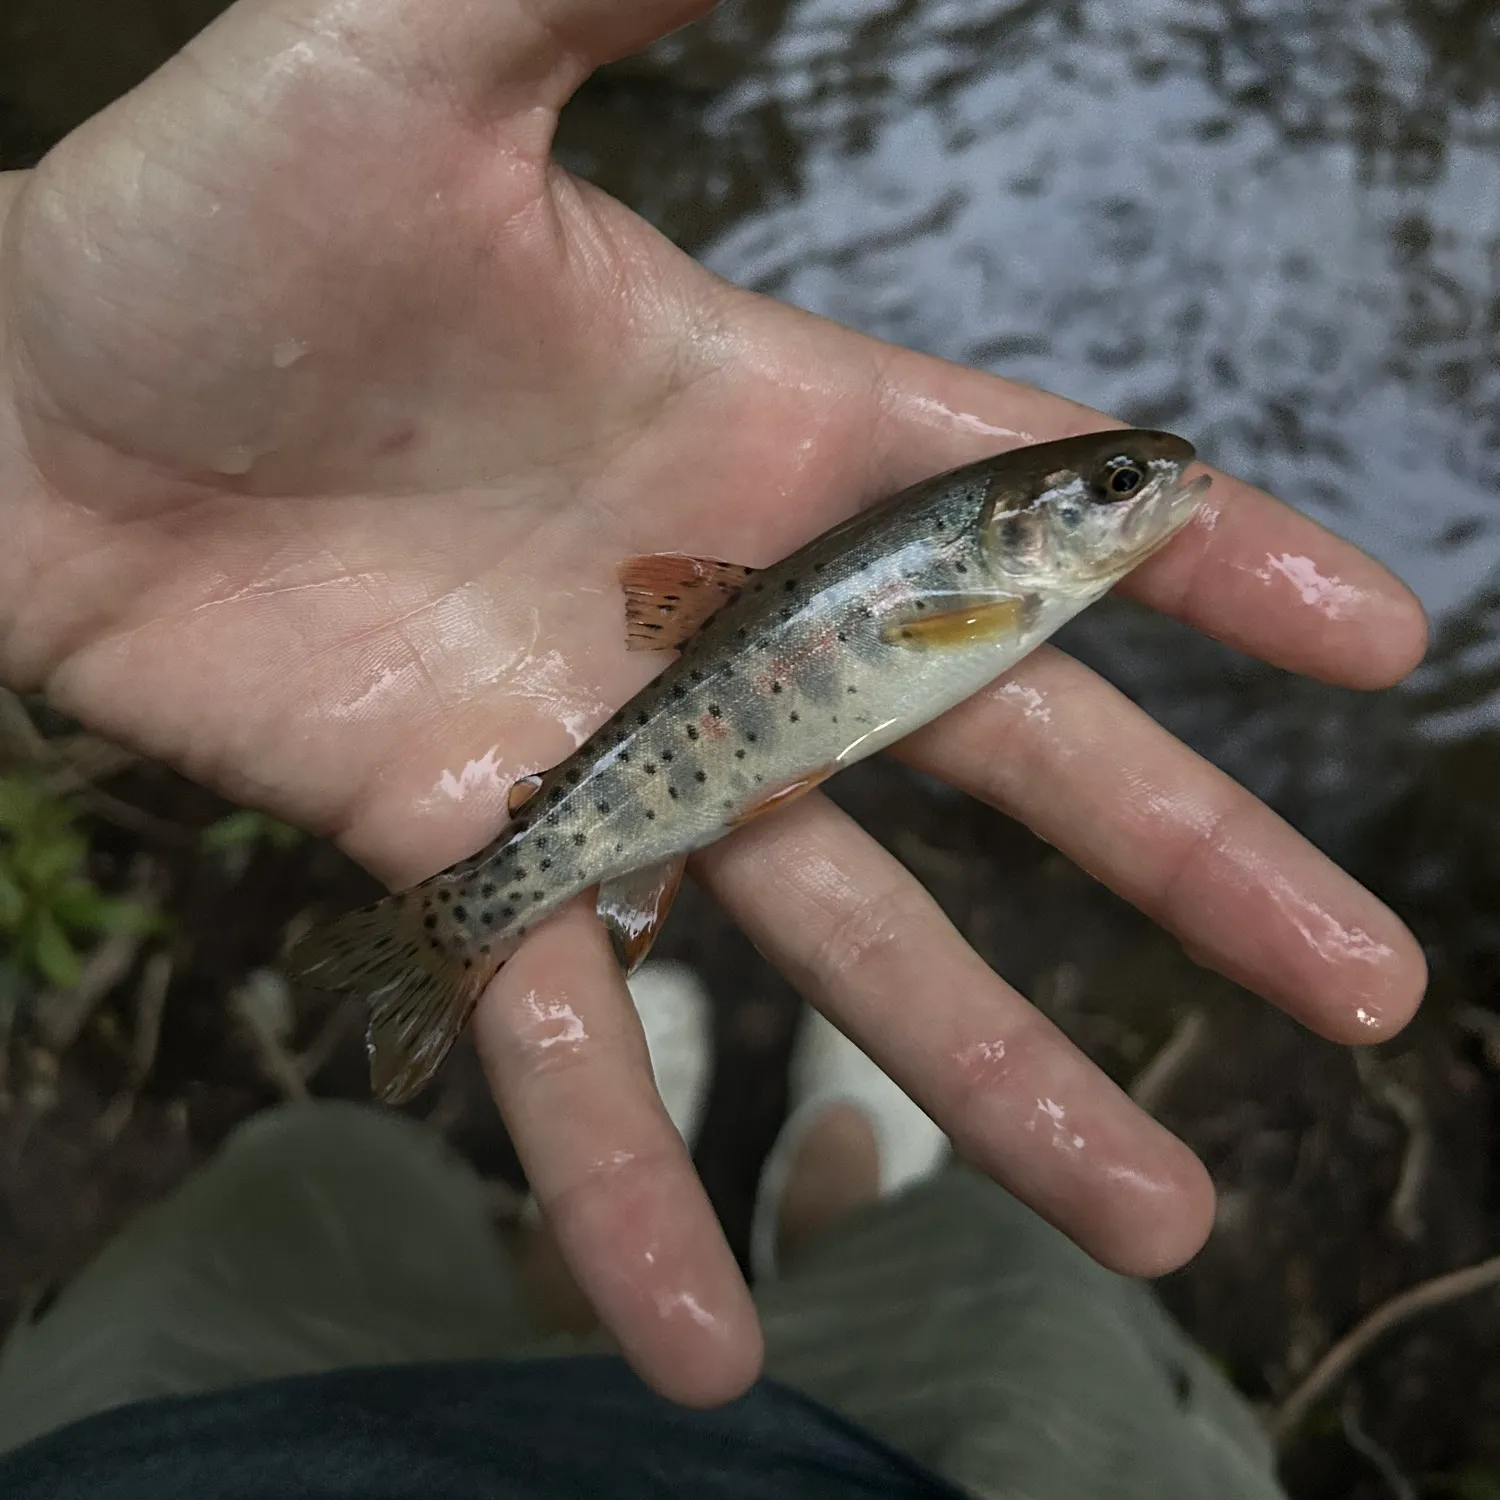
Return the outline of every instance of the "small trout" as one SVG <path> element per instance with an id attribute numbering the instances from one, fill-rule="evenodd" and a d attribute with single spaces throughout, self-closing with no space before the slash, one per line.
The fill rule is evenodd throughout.
<path id="1" fill-rule="evenodd" d="M 298 976 L 320 987 L 360 993 L 368 1004 L 372 1087 L 387 1102 L 408 1099 L 426 1083 L 459 1036 L 485 986 L 535 926 L 578 893 L 597 886 L 597 907 L 627 973 L 642 960 L 665 919 L 688 855 L 915 730 L 993 681 L 1165 543 L 1194 513 L 1210 481 L 1183 479 L 1195 450 L 1178 436 L 1137 430 L 1093 434 L 1016 449 L 925 480 L 838 525 L 772 567 L 756 570 L 672 553 L 628 560 L 620 566 L 628 647 L 679 651 L 671 664 L 562 763 L 511 788 L 512 820 L 487 847 L 427 880 L 311 932 L 291 955 Z"/>

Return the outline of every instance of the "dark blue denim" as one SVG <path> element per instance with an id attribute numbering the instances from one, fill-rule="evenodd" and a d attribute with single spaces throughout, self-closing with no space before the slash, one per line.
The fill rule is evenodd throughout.
<path id="1" fill-rule="evenodd" d="M 654 1395 L 615 1357 L 383 1367 L 298 1377 L 199 1396 L 162 1399 L 109 1411 L 40 1438 L 0 1460 L 0 1495 L 7 1500 L 467 1500 L 656 1500 L 960 1500 L 962 1493 L 917 1462 L 794 1391 L 764 1380 L 740 1400 L 710 1412 L 689 1411 Z"/>

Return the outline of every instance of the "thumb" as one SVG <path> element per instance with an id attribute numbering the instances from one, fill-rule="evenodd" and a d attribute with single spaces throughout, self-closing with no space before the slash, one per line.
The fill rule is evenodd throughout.
<path id="1" fill-rule="evenodd" d="M 530 11 L 548 28 L 559 44 L 579 62 L 583 74 L 642 48 L 661 37 L 685 25 L 712 9 L 718 0 L 588 0 L 531 0 Z"/>

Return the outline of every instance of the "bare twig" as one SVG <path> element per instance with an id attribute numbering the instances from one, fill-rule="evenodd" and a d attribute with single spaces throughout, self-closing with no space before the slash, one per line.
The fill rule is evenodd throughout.
<path id="1" fill-rule="evenodd" d="M 135 994 L 135 1026 L 132 1041 L 129 1071 L 125 1085 L 102 1114 L 97 1129 L 101 1138 L 108 1143 L 116 1140 L 131 1118 L 141 1089 L 153 1068 L 158 1050 L 166 999 L 173 974 L 174 965 L 171 953 L 160 951 L 152 955 L 145 964 Z"/>
<path id="2" fill-rule="evenodd" d="M 116 933 L 107 937 L 85 957 L 79 979 L 67 990 L 46 991 L 37 997 L 32 1007 L 40 1042 L 55 1055 L 64 1052 L 75 1043 L 96 1007 L 128 973 L 146 938 L 140 933 Z M 124 896 L 133 903 L 152 906 L 159 904 L 163 890 L 162 872 L 153 860 L 142 854 L 131 865 Z"/>
<path id="3" fill-rule="evenodd" d="M 305 1101 L 311 1096 L 302 1069 L 285 1045 L 287 1000 L 284 979 L 271 971 L 258 971 L 235 989 L 230 998 L 230 1007 L 251 1045 L 263 1074 L 290 1100 Z"/>
<path id="4" fill-rule="evenodd" d="M 24 704 L 17 695 L 0 687 L 0 768 L 13 765 L 37 765 L 46 761 L 48 754 L 47 741 L 37 730 Z"/>
<path id="5" fill-rule="evenodd" d="M 1387 1211 L 1393 1230 L 1408 1243 L 1416 1243 L 1423 1235 L 1420 1205 L 1431 1164 L 1433 1133 L 1425 1107 L 1419 1095 L 1382 1068 L 1370 1052 L 1359 1048 L 1353 1054 L 1360 1077 L 1369 1093 L 1401 1120 L 1407 1131 L 1407 1142 L 1398 1176 L 1398 1180 Z"/>
<path id="6" fill-rule="evenodd" d="M 1348 1444 L 1375 1469 L 1397 1500 L 1418 1500 L 1417 1488 L 1401 1471 L 1392 1456 L 1367 1433 L 1359 1422 L 1356 1392 L 1351 1388 L 1341 1405 L 1341 1426 Z"/>
<path id="7" fill-rule="evenodd" d="M 1145 1112 L 1152 1113 L 1160 1107 L 1172 1085 L 1195 1055 L 1207 1036 L 1208 1028 L 1208 1013 L 1201 1007 L 1189 1011 L 1177 1025 L 1168 1041 L 1143 1067 L 1129 1087 L 1129 1096 Z"/>
<path id="8" fill-rule="evenodd" d="M 1479 1041 L 1487 1063 L 1492 1069 L 1500 1070 L 1500 1015 L 1485 1007 L 1471 1004 L 1457 1006 L 1453 1013 L 1453 1019 L 1460 1028 Z"/>
<path id="9" fill-rule="evenodd" d="M 140 836 L 176 847 L 185 847 L 196 843 L 196 833 L 183 825 L 161 817 L 113 795 L 91 784 L 83 784 L 76 790 L 77 801 L 99 817 Z"/>
<path id="10" fill-rule="evenodd" d="M 362 1006 L 357 999 L 347 998 L 339 1003 L 325 1020 L 319 1031 L 297 1059 L 298 1068 L 304 1080 L 310 1080 L 317 1076 L 332 1058 L 338 1047 L 355 1028 L 361 1018 Z"/>
<path id="11" fill-rule="evenodd" d="M 1405 1291 L 1381 1305 L 1338 1341 L 1281 1402 L 1268 1423 L 1276 1444 L 1283 1445 L 1311 1410 L 1383 1334 L 1418 1314 L 1500 1284 L 1500 1255 L 1474 1265 L 1430 1280 Z"/>
<path id="12" fill-rule="evenodd" d="M 78 733 L 45 742 L 52 769 L 46 774 L 44 785 L 52 794 L 65 794 L 85 785 L 107 779 L 138 763 L 141 758 L 136 753 L 90 734 Z"/>

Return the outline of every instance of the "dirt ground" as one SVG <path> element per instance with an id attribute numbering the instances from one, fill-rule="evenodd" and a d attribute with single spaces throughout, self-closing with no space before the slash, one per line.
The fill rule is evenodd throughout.
<path id="1" fill-rule="evenodd" d="M 1143 920 L 1023 829 L 893 766 L 877 763 L 839 778 L 834 795 L 922 879 L 972 944 L 1206 1160 L 1221 1194 L 1219 1221 L 1206 1251 L 1159 1287 L 1172 1309 L 1268 1416 L 1342 1335 L 1406 1288 L 1482 1260 L 1495 1247 L 1497 1206 L 1493 1162 L 1500 1101 L 1500 965 L 1473 951 L 1437 969 L 1432 1004 L 1397 1044 L 1360 1058 L 1310 1037 L 1233 986 L 1199 969 Z M 201 833 L 230 809 L 160 766 L 137 763 L 88 779 L 79 793 L 95 880 L 108 891 L 143 883 L 171 923 L 166 933 L 117 945 L 95 970 L 60 1036 L 22 1020 L 10 1038 L 0 1137 L 0 1316 L 84 1263 L 139 1208 L 163 1195 L 243 1118 L 291 1094 L 368 1098 L 357 1015 L 286 993 L 274 974 L 291 927 L 369 896 L 373 882 L 329 847 L 310 842 L 205 852 Z M 1483 1293 L 1423 1311 L 1371 1347 L 1313 1409 L 1286 1446 L 1284 1480 L 1295 1497 L 1500 1496 L 1500 1297 Z M 698 1161 L 736 1252 L 743 1257 L 755 1178 L 785 1106 L 782 1075 L 797 999 L 701 892 L 687 888 L 658 952 L 695 963 L 716 992 L 716 1081 Z M 26 165 L 73 123 L 106 102 L 219 7 L 201 0 L 131 4 L 140 26 L 98 25 L 88 0 L 14 0 L 0 15 L 0 165 Z M 1356 872 L 1373 883 L 1413 855 L 1400 831 L 1417 818 L 1466 840 L 1464 802 L 1437 788 L 1492 779 L 1500 754 L 1490 741 L 1467 746 L 1462 764 L 1439 766 L 1374 831 Z M 519 1169 L 469 1051 L 461 1047 L 433 1092 L 414 1107 L 496 1181 L 519 1183 Z M 1408 913 L 1428 938 L 1453 898 Z M 1489 868 L 1464 899 L 1494 903 Z"/>

